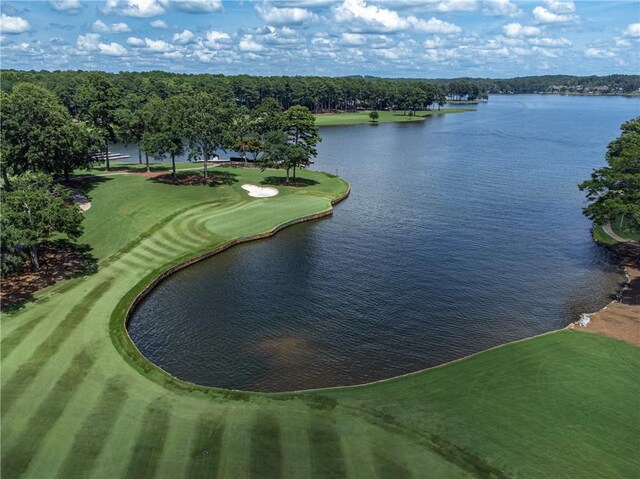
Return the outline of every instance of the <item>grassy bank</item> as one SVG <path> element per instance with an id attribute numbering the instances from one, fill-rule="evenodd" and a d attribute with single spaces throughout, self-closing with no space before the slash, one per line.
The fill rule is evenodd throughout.
<path id="1" fill-rule="evenodd" d="M 479 104 L 479 100 L 449 100 L 448 99 L 447 104 L 454 105 L 475 105 Z"/>
<path id="2" fill-rule="evenodd" d="M 331 210 L 331 200 L 345 193 L 347 186 L 341 179 L 308 170 L 301 174 L 313 184 L 298 188 L 279 187 L 279 196 L 253 200 L 239 187 L 244 183 L 258 184 L 277 173 L 250 169 L 216 168 L 217 174 L 228 174 L 231 180 L 218 186 L 175 187 L 137 176 L 114 176 L 97 179 L 90 192 L 93 207 L 87 212 L 85 240 L 93 246 L 101 267 L 93 276 L 66 281 L 44 291 L 19 312 L 3 315 L 1 324 L 2 390 L 2 477 L 125 477 L 316 478 L 337 477 L 387 478 L 424 477 L 426 471 L 434 477 L 631 477 L 640 466 L 637 457 L 640 433 L 638 369 L 640 365 L 640 351 L 626 343 L 578 332 L 565 331 L 487 352 L 449 366 L 369 386 L 307 393 L 267 395 L 203 388 L 177 381 L 149 364 L 131 348 L 121 326 L 124 315 L 135 294 L 166 268 L 237 238 L 262 233 L 292 219 Z"/>
<path id="3" fill-rule="evenodd" d="M 451 113 L 458 113 L 468 111 L 474 111 L 473 109 L 463 108 L 450 108 L 448 109 L 418 111 L 413 115 L 409 115 L 409 112 L 405 115 L 403 111 L 379 111 L 378 123 L 421 121 L 432 115 Z M 370 111 L 357 111 L 359 112 L 339 113 L 328 113 L 315 115 L 316 119 L 317 126 L 328 126 L 351 125 L 372 123 L 369 115 Z"/>
<path id="4" fill-rule="evenodd" d="M 616 218 L 616 220 L 611 223 L 611 227 L 614 232 L 615 233 L 624 238 L 631 240 L 640 241 L 640 229 L 631 221 L 627 218 Z"/>

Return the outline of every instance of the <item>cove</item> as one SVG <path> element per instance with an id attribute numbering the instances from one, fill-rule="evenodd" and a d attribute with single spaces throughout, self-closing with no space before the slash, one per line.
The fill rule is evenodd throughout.
<path id="1" fill-rule="evenodd" d="M 619 125 L 640 112 L 639 99 L 612 97 L 521 96 L 494 96 L 475 112 L 427 118 L 424 122 L 323 128 L 316 168 L 342 176 L 351 183 L 351 197 L 337 206 L 332 217 L 287 228 L 268 240 L 244 244 L 182 270 L 163 281 L 140 302 L 129 322 L 129 332 L 138 349 L 151 361 L 181 379 L 203 385 L 255 391 L 284 391 L 369 382 L 433 366 L 503 343 L 563 327 L 584 312 L 601 308 L 622 278 L 616 260 L 590 239 L 590 222 L 580 214 L 585 199 L 576 185 L 602 164 L 607 143 L 617 136 Z"/>

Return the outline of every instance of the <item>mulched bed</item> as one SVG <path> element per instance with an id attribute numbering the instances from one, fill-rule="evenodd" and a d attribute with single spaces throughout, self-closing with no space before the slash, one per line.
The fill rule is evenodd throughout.
<path id="1" fill-rule="evenodd" d="M 0 302 L 3 310 L 14 308 L 31 298 L 34 293 L 61 280 L 86 272 L 94 266 L 95 262 L 89 254 L 80 250 L 76 247 L 68 246 L 51 245 L 41 247 L 39 256 L 40 270 L 33 272 L 30 268 L 30 263 L 27 259 L 20 270 L 0 279 Z"/>
<path id="2" fill-rule="evenodd" d="M 206 180 L 202 174 L 178 174 L 175 180 L 173 179 L 171 174 L 162 174 L 153 177 L 153 180 L 162 183 L 170 184 L 178 186 L 194 186 L 207 184 L 212 185 L 228 184 L 233 181 L 230 175 L 222 175 L 210 174 Z"/>

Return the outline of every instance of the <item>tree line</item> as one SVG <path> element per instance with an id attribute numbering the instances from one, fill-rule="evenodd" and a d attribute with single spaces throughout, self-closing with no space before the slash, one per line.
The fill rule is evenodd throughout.
<path id="1" fill-rule="evenodd" d="M 172 179 L 176 181 L 176 157 L 186 153 L 190 161 L 203 161 L 203 182 L 209 182 L 208 164 L 220 149 L 239 152 L 241 161 L 259 160 L 262 168 L 272 167 L 286 170 L 286 182 L 295 181 L 297 170 L 306 167 L 317 154 L 316 145 L 321 139 L 312 113 L 305 106 L 295 105 L 285 110 L 276 99 L 268 97 L 251 109 L 222 91 L 202 90 L 178 93 L 162 97 L 156 94 L 145 95 L 135 92 L 122 92 L 107 74 L 93 73 L 84 77 L 73 93 L 71 110 L 63 104 L 55 94 L 43 86 L 33 83 L 15 83 L 10 92 L 0 91 L 0 112 L 3 123 L 0 132 L 0 167 L 3 175 L 1 229 L 2 274 L 16 269 L 28 253 L 33 270 L 39 269 L 39 247 L 48 241 L 61 235 L 75 240 L 82 232 L 82 219 L 68 189 L 55 182 L 55 177 L 70 180 L 73 171 L 90 169 L 94 164 L 106 161 L 106 170 L 110 168 L 110 146 L 114 141 L 138 145 L 140 164 L 144 155 L 148 172 L 150 157 L 159 160 L 172 159 Z"/>
<path id="2" fill-rule="evenodd" d="M 298 76 L 286 77 L 267 77 L 243 75 L 231 76 L 211 74 L 180 74 L 157 71 L 140 72 L 99 73 L 111 83 L 121 96 L 132 94 L 148 97 L 156 96 L 164 100 L 175 95 L 202 92 L 214 94 L 222 98 L 235 101 L 250 109 L 256 108 L 265 98 L 274 98 L 284 110 L 296 105 L 304 106 L 314 113 L 334 111 L 352 111 L 358 109 L 403 109 L 410 110 L 429 109 L 444 105 L 449 89 L 428 81 L 414 81 L 383 79 L 373 79 L 361 77 L 343 77 L 339 78 Z M 78 91 L 90 76 L 97 73 L 84 71 L 31 71 L 3 70 L 2 74 L 2 91 L 11 91 L 14 84 L 24 82 L 33 83 L 43 86 L 55 94 L 73 116 L 82 106 L 77 103 Z"/>
<path id="3" fill-rule="evenodd" d="M 479 91 L 488 94 L 510 93 L 519 94 L 544 93 L 550 91 L 553 86 L 564 86 L 568 88 L 579 87 L 586 87 L 593 91 L 597 88 L 608 87 L 607 92 L 611 93 L 626 94 L 636 93 L 640 91 L 640 75 L 626 75 L 616 74 L 605 76 L 587 76 L 553 75 L 518 77 L 506 79 L 472 78 L 467 77 L 453 80 L 449 79 L 436 79 L 431 81 L 435 84 L 442 87 L 449 87 L 453 82 L 458 81 L 466 82 L 476 87 Z"/>
<path id="4" fill-rule="evenodd" d="M 621 226 L 626 219 L 632 230 L 640 230 L 640 116 L 622 124 L 620 136 L 611 142 L 608 146 L 605 158 L 608 166 L 594 170 L 590 178 L 579 185 L 580 189 L 586 192 L 590 204 L 584 208 L 584 214 L 591 219 L 598 225 L 604 225 L 619 220 Z"/>

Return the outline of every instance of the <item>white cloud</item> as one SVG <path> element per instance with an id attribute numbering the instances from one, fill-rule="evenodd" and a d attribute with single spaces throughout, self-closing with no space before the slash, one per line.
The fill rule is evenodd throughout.
<path id="1" fill-rule="evenodd" d="M 393 10 L 366 4 L 365 0 L 344 0 L 342 4 L 335 8 L 334 13 L 336 21 L 348 24 L 357 31 L 366 32 L 396 32 L 410 30 L 427 33 L 442 33 L 446 34 L 459 33 L 463 30 L 456 25 L 438 19 L 434 17 L 428 20 L 421 19 L 414 16 L 403 17 Z"/>
<path id="2" fill-rule="evenodd" d="M 165 41 L 160 39 L 156 40 L 145 38 L 144 40 L 147 51 L 155 53 L 161 53 L 170 51 L 174 49 L 173 45 Z"/>
<path id="3" fill-rule="evenodd" d="M 633 23 L 628 26 L 623 33 L 624 37 L 636 38 L 640 38 L 640 23 Z"/>
<path id="4" fill-rule="evenodd" d="M 193 42 L 195 35 L 190 30 L 186 29 L 183 32 L 174 34 L 172 40 L 175 44 L 185 45 Z"/>
<path id="5" fill-rule="evenodd" d="M 615 40 L 615 45 L 618 47 L 631 47 L 631 45 L 632 45 L 630 41 L 624 38 L 616 37 Z"/>
<path id="6" fill-rule="evenodd" d="M 213 60 L 214 56 L 214 52 L 212 52 L 208 50 L 194 50 L 193 54 L 200 62 L 205 63 L 209 63 Z"/>
<path id="7" fill-rule="evenodd" d="M 76 41 L 76 49 L 84 51 L 90 51 L 97 50 L 100 38 L 100 35 L 96 33 L 88 33 L 83 35 L 79 35 Z"/>
<path id="8" fill-rule="evenodd" d="M 503 30 L 505 34 L 509 37 L 525 37 L 539 35 L 541 32 L 538 27 L 528 26 L 524 26 L 519 23 L 510 23 L 503 26 Z"/>
<path id="9" fill-rule="evenodd" d="M 572 42 L 566 38 L 555 38 L 543 37 L 541 38 L 533 38 L 529 39 L 529 43 L 536 46 L 552 48 L 563 48 L 572 46 Z"/>
<path id="10" fill-rule="evenodd" d="M 184 12 L 197 14 L 217 12 L 223 10 L 222 0 L 160 0 L 161 4 L 172 9 Z"/>
<path id="11" fill-rule="evenodd" d="M 376 54 L 377 55 L 385 59 L 390 60 L 396 60 L 400 59 L 400 56 L 396 49 L 380 49 L 375 52 Z"/>
<path id="12" fill-rule="evenodd" d="M 111 56 L 124 56 L 129 52 L 121 45 L 115 42 L 105 43 L 100 42 L 101 35 L 97 33 L 86 33 L 88 34 L 78 36 L 76 43 L 76 48 L 80 53 L 85 52 L 98 52 L 104 55 Z"/>
<path id="13" fill-rule="evenodd" d="M 72 14 L 76 14 L 80 12 L 82 8 L 81 0 L 52 0 L 48 3 L 50 3 L 51 7 L 57 11 L 66 12 Z"/>
<path id="14" fill-rule="evenodd" d="M 168 25 L 162 20 L 155 20 L 151 22 L 150 23 L 151 27 L 158 29 L 167 29 L 168 27 Z"/>
<path id="15" fill-rule="evenodd" d="M 584 50 L 584 55 L 589 58 L 615 58 L 615 53 L 605 49 L 600 49 L 591 47 Z"/>
<path id="16" fill-rule="evenodd" d="M 127 50 L 121 45 L 115 42 L 113 42 L 108 44 L 104 43 L 99 43 L 98 46 L 99 52 L 104 55 L 111 56 L 123 56 L 127 54 Z"/>
<path id="17" fill-rule="evenodd" d="M 258 43 L 254 40 L 252 35 L 244 35 L 239 43 L 239 50 L 246 52 L 261 52 L 265 50 L 264 45 Z"/>
<path id="18" fill-rule="evenodd" d="M 550 10 L 557 13 L 572 13 L 576 11 L 576 8 L 573 0 L 544 0 L 543 2 L 548 8 Z"/>
<path id="19" fill-rule="evenodd" d="M 563 14 L 555 13 L 541 6 L 538 6 L 533 9 L 532 13 L 536 21 L 540 23 L 572 23 L 577 21 L 578 17 L 573 13 L 567 13 Z"/>
<path id="20" fill-rule="evenodd" d="M 466 12 L 476 11 L 478 4 L 477 0 L 370 0 L 371 3 L 375 4 L 388 6 L 397 9 L 410 9 L 415 12 L 434 12 L 443 13 Z"/>
<path id="21" fill-rule="evenodd" d="M 315 19 L 316 15 L 304 8 L 281 8 L 266 6 L 256 6 L 256 10 L 263 20 L 269 24 L 277 26 L 288 25 L 300 25 Z"/>
<path id="22" fill-rule="evenodd" d="M 184 56 L 184 54 L 178 51 L 174 51 L 172 52 L 164 52 L 162 55 L 163 58 L 174 59 L 182 59 Z"/>
<path id="23" fill-rule="evenodd" d="M 341 33 L 340 42 L 343 46 L 351 47 L 362 46 L 373 49 L 378 49 L 390 47 L 393 41 L 387 36 L 383 35 L 357 34 L 358 33 Z"/>
<path id="24" fill-rule="evenodd" d="M 272 2 L 278 5 L 276 6 L 287 7 L 315 8 L 326 7 L 336 4 L 341 0 L 276 0 Z"/>
<path id="25" fill-rule="evenodd" d="M 458 26 L 454 24 L 443 21 L 433 17 L 427 21 L 420 19 L 412 20 L 416 17 L 408 17 L 409 22 L 417 31 L 425 33 L 433 33 L 450 34 L 461 33 L 462 29 Z"/>
<path id="26" fill-rule="evenodd" d="M 126 41 L 127 44 L 133 47 L 141 47 L 145 46 L 145 41 L 142 39 L 135 37 L 129 37 Z"/>
<path id="27" fill-rule="evenodd" d="M 105 13 L 126 16 L 142 18 L 150 17 L 162 14 L 166 10 L 155 0 L 107 0 L 103 10 Z"/>
<path id="28" fill-rule="evenodd" d="M 211 49 L 216 50 L 224 48 L 228 48 L 229 44 L 231 40 L 230 36 L 226 33 L 218 31 L 208 31 L 205 36 L 203 43 L 206 47 Z"/>
<path id="29" fill-rule="evenodd" d="M 100 20 L 96 20 L 93 25 L 92 28 L 94 31 L 102 33 L 125 33 L 131 31 L 130 27 L 125 23 L 119 22 L 121 23 L 115 23 L 108 25 Z"/>
<path id="30" fill-rule="evenodd" d="M 13 34 L 17 34 L 22 33 L 29 30 L 30 26 L 27 20 L 17 16 L 10 16 L 2 13 L 0 17 L 0 32 L 5 33 Z"/>
<path id="31" fill-rule="evenodd" d="M 432 9 L 437 12 L 443 13 L 460 12 L 466 12 L 475 11 L 477 7 L 477 3 L 476 0 L 447 0 L 443 1 L 439 1 L 433 2 Z"/>
<path id="32" fill-rule="evenodd" d="M 482 13 L 486 15 L 508 17 L 513 17 L 519 15 L 521 12 L 519 8 L 513 3 L 509 0 L 484 0 L 483 3 Z"/>

